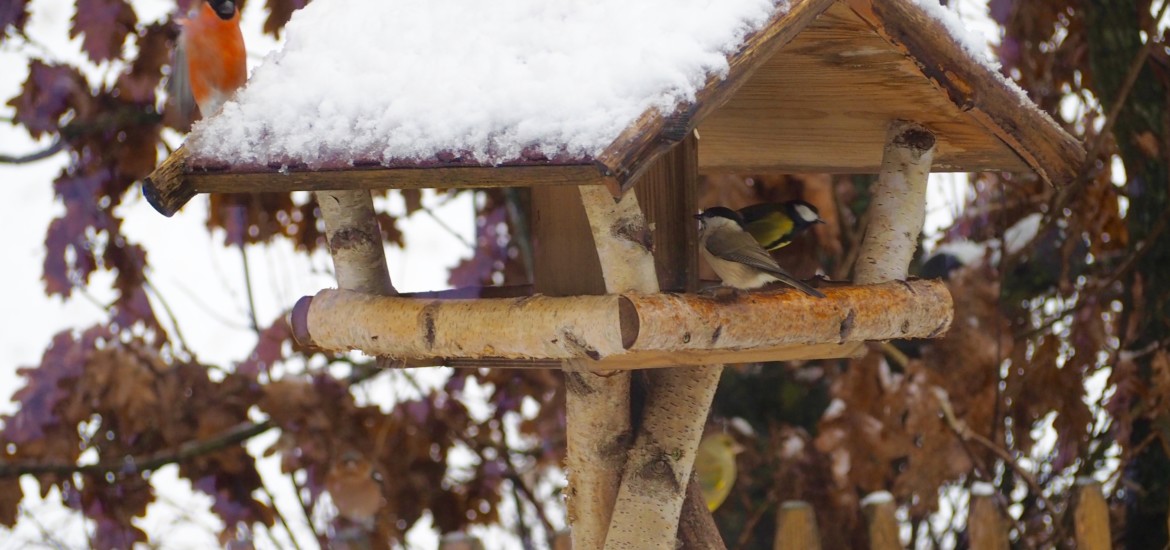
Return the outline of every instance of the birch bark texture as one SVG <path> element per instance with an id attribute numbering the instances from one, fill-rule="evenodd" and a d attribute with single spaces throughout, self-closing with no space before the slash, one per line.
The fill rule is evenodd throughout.
<path id="1" fill-rule="evenodd" d="M 574 548 L 600 548 L 604 546 L 625 462 L 630 436 L 630 372 L 622 371 L 601 375 L 576 369 L 567 369 L 565 373 L 566 389 L 567 443 L 566 466 L 569 474 L 568 513 Z M 626 292 L 656 293 L 659 289 L 652 252 L 651 234 L 634 193 L 627 193 L 617 202 L 604 186 L 580 186 L 579 191 L 599 259 L 607 293 L 614 294 Z"/>
<path id="2" fill-rule="evenodd" d="M 320 191 L 315 193 L 326 227 L 326 234 L 339 288 L 357 291 L 373 295 L 396 295 L 389 274 L 380 229 L 376 219 L 371 193 L 367 190 L 350 190 L 346 191 Z"/>
<path id="3" fill-rule="evenodd" d="M 854 268 L 854 284 L 866 284 L 905 279 L 924 222 L 927 179 L 931 169 L 936 143 L 935 134 L 915 123 L 899 120 L 893 122 L 889 128 L 878 180 L 871 188 L 871 202 L 867 212 L 868 224 L 861 245 L 861 250 Z"/>

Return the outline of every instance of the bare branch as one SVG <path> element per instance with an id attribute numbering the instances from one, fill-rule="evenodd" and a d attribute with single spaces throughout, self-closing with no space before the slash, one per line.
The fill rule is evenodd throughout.
<path id="1" fill-rule="evenodd" d="M 163 451 L 144 456 L 133 457 L 84 465 L 69 463 L 35 462 L 10 462 L 0 461 L 0 478 L 11 477 L 27 474 L 52 474 L 65 475 L 76 473 L 107 474 L 132 474 L 155 470 L 167 465 L 184 461 L 238 444 L 267 431 L 275 426 L 270 420 L 258 423 L 248 422 L 239 424 L 214 437 L 200 441 L 194 441 L 181 445 L 176 449 Z"/>
<path id="2" fill-rule="evenodd" d="M 9 164 L 25 164 L 35 162 L 52 156 L 59 152 L 64 148 L 65 144 L 61 139 L 58 139 L 44 149 L 23 155 L 16 155 L 0 154 L 0 163 Z"/>

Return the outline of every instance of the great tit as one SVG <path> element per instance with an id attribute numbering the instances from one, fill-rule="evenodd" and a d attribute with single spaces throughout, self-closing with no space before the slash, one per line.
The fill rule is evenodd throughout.
<path id="1" fill-rule="evenodd" d="M 757 288 L 774 281 L 780 281 L 811 296 L 824 298 L 822 293 L 800 281 L 782 269 L 745 228 L 743 217 L 737 212 L 725 207 L 712 207 L 695 216 L 701 223 L 699 238 L 699 252 L 727 287 L 744 290 Z"/>
<path id="2" fill-rule="evenodd" d="M 793 238 L 814 225 L 826 223 L 820 218 L 817 208 L 803 200 L 794 200 L 781 203 L 762 203 L 748 206 L 738 210 L 745 222 L 745 228 L 766 250 L 771 251 L 781 248 L 792 242 Z"/>

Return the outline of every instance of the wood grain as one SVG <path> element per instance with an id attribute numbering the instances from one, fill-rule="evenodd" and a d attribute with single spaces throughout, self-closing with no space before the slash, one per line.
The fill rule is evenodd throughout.
<path id="1" fill-rule="evenodd" d="M 890 44 L 913 59 L 927 80 L 952 103 L 965 111 L 987 131 L 1001 140 L 1043 179 L 1055 185 L 1062 185 L 1074 179 L 1083 166 L 1086 154 L 1083 145 L 1041 112 L 1036 105 L 1013 90 L 991 69 L 984 64 L 974 61 L 938 20 L 928 13 L 914 0 L 843 0 Z"/>
<path id="2" fill-rule="evenodd" d="M 940 140 L 934 164 L 937 171 L 1026 170 L 1030 167 L 994 133 L 944 95 L 922 74 L 915 62 L 879 35 L 847 6 L 839 3 L 831 7 L 789 44 L 764 64 L 733 98 L 701 123 L 700 167 L 705 171 L 747 172 L 751 171 L 861 173 L 878 172 L 888 124 L 895 119 L 915 120 L 932 130 Z M 1039 119 L 1037 112 L 1029 118 Z"/>

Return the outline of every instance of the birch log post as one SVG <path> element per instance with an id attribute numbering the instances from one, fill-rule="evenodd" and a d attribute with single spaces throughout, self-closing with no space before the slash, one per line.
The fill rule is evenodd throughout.
<path id="1" fill-rule="evenodd" d="M 326 236 L 339 288 L 356 291 L 372 295 L 397 295 L 389 274 L 380 228 L 377 221 L 370 190 L 349 190 L 345 191 L 323 191 L 314 193 L 326 227 Z M 375 360 L 376 368 L 388 368 L 394 365 L 389 358 L 380 357 Z M 307 338 L 308 334 L 296 335 L 295 329 L 299 325 L 294 318 L 294 338 Z"/>
<path id="2" fill-rule="evenodd" d="M 625 462 L 625 453 L 630 437 L 630 373 L 620 371 L 604 375 L 571 368 L 566 370 L 567 447 L 566 465 L 570 478 L 568 510 L 574 548 L 601 548 L 604 544 Z M 633 291 L 653 294 L 659 290 L 650 243 L 650 233 L 634 193 L 628 193 L 616 204 L 608 189 L 601 186 L 580 186 L 579 192 L 592 234 L 605 283 L 606 292 L 612 294 Z"/>
<path id="3" fill-rule="evenodd" d="M 722 369 L 722 364 L 710 364 L 689 368 L 667 368 L 650 373 L 643 412 L 634 443 L 627 456 L 626 465 L 606 540 L 606 549 L 641 548 L 673 549 L 695 455 Z M 697 144 L 693 132 L 659 159 L 636 184 L 641 194 L 660 202 L 693 195 L 697 177 Z M 650 208 L 659 214 L 654 235 L 655 256 L 659 257 L 661 266 L 686 274 L 685 264 L 695 261 L 695 250 L 683 233 L 695 229 L 690 217 L 697 208 L 692 201 L 691 205 L 674 204 L 664 208 Z"/>
<path id="4" fill-rule="evenodd" d="M 878 180 L 871 188 L 871 202 L 867 212 L 868 222 L 854 270 L 854 284 L 869 284 L 906 278 L 909 265 L 917 246 L 925 215 L 926 186 L 932 163 L 936 142 L 935 135 L 918 124 L 896 120 L 889 128 Z"/>
<path id="5" fill-rule="evenodd" d="M 380 228 L 377 222 L 370 192 L 366 190 L 350 191 L 321 191 L 315 193 L 326 227 L 326 234 L 339 288 L 375 295 L 396 295 L 389 275 Z"/>

